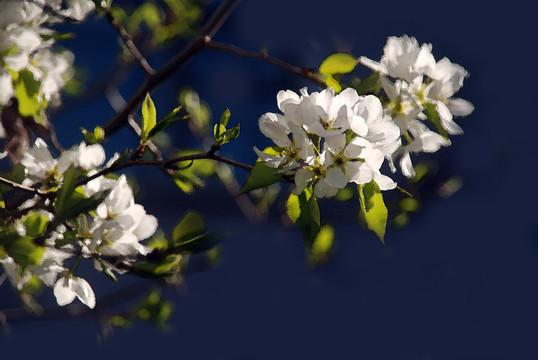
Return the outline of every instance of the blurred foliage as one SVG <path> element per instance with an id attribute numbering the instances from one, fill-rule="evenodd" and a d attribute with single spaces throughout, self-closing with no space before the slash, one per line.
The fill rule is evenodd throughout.
<path id="1" fill-rule="evenodd" d="M 185 38 L 193 35 L 199 23 L 203 17 L 203 12 L 205 1 L 201 0 L 170 0 L 152 1 L 148 0 L 136 6 L 133 2 L 115 1 L 111 8 L 111 13 L 118 22 L 124 26 L 133 39 L 138 39 L 148 35 L 153 46 L 160 46 L 178 38 Z"/>

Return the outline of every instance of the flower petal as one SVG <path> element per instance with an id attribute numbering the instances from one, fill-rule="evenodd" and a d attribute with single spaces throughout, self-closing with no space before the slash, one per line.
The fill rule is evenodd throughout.
<path id="1" fill-rule="evenodd" d="M 71 303 L 75 299 L 76 295 L 75 291 L 72 288 L 72 279 L 63 277 L 58 280 L 54 286 L 53 291 L 57 301 L 58 305 L 63 306 Z"/>

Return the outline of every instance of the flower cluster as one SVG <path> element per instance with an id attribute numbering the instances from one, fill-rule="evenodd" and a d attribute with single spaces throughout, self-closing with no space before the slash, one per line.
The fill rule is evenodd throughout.
<path id="1" fill-rule="evenodd" d="M 65 21 L 65 18 L 81 21 L 96 7 L 92 0 L 68 0 L 65 7 L 62 0 L 37 0 L 33 1 L 3 0 L 0 4 L 0 109 L 9 104 L 12 97 L 16 97 L 23 106 L 19 106 L 22 115 L 44 119 L 44 109 L 50 104 L 58 103 L 60 99 L 60 92 L 66 81 L 73 75 L 71 66 L 73 56 L 69 51 L 55 52 L 51 50 L 56 33 L 49 26 Z M 0 137 L 4 131 L 0 124 Z"/>
<path id="2" fill-rule="evenodd" d="M 124 264 L 135 260 L 138 255 L 146 255 L 150 250 L 141 241 L 153 235 L 157 228 L 157 220 L 154 216 L 146 214 L 144 207 L 135 203 L 133 193 L 124 175 L 116 179 L 100 176 L 73 190 L 77 195 L 73 201 L 93 198 L 99 200 L 92 210 L 77 215 L 77 219 L 58 222 L 54 220 L 58 213 L 46 211 L 59 205 L 50 203 L 49 199 L 44 200 L 37 195 L 33 198 L 26 201 L 18 208 L 22 211 L 28 210 L 27 215 L 20 218 L 15 227 L 18 233 L 16 237 L 25 237 L 36 231 L 31 225 L 36 223 L 36 219 L 47 224 L 46 230 L 38 232 L 44 241 L 42 253 L 34 263 L 24 267 L 12 257 L 9 251 L 5 255 L 0 254 L 0 262 L 15 288 L 22 289 L 33 276 L 40 278 L 43 283 L 53 288 L 58 304 L 63 305 L 70 303 L 77 297 L 89 307 L 95 307 L 95 298 L 92 288 L 86 280 L 73 274 L 81 258 L 92 258 L 96 268 L 101 271 L 122 271 L 112 259 Z M 101 145 L 87 145 L 83 143 L 63 152 L 57 159 L 52 156 L 45 142 L 41 139 L 37 139 L 33 147 L 24 154 L 21 163 L 25 168 L 25 179 L 22 184 L 46 192 L 61 188 L 65 181 L 68 169 L 77 169 L 82 175 L 90 176 L 99 171 L 105 160 L 105 153 Z M 68 260 L 76 257 L 74 265 L 70 268 L 65 265 Z M 104 167 L 108 167 L 117 159 L 113 158 Z"/>
<path id="3" fill-rule="evenodd" d="M 381 174 L 380 169 L 384 159 L 400 146 L 399 129 L 388 116 L 384 116 L 380 100 L 374 96 L 359 96 L 354 89 L 349 88 L 336 95 L 331 87 L 321 91 L 308 94 L 306 89 L 301 89 L 301 96 L 289 90 L 279 92 L 277 96 L 278 106 L 284 115 L 271 113 L 264 114 L 259 120 L 260 131 L 274 141 L 277 146 L 263 152 L 255 148 L 258 155 L 268 166 L 286 171 L 295 169 L 295 193 L 300 194 L 308 184 L 314 184 L 314 192 L 317 197 L 332 197 L 349 183 L 364 184 L 373 180 L 384 190 L 395 188 L 396 184 L 388 176 Z"/>
<path id="4" fill-rule="evenodd" d="M 469 101 L 452 97 L 463 85 L 463 81 L 468 75 L 465 69 L 459 65 L 453 63 L 446 57 L 436 62 L 431 51 L 433 47 L 429 44 L 424 44 L 420 46 L 414 37 L 403 36 L 398 38 L 394 37 L 389 37 L 384 48 L 384 53 L 379 63 L 363 56 L 358 59 L 361 63 L 380 74 L 379 80 L 389 100 L 384 107 L 384 112 L 391 116 L 395 124 L 399 127 L 402 139 L 402 146 L 393 153 L 391 158 L 393 161 L 400 157 L 400 167 L 403 174 L 408 177 L 414 176 L 414 170 L 409 153 L 435 152 L 442 146 L 450 146 L 448 135 L 463 134 L 461 127 L 453 121 L 453 116 L 467 116 L 474 110 L 473 106 Z M 431 130 L 425 123 L 428 118 L 433 124 L 436 131 Z"/>
<path id="5" fill-rule="evenodd" d="M 266 165 L 284 171 L 293 170 L 297 194 L 301 193 L 309 183 L 314 185 L 314 192 L 317 197 L 332 197 L 349 183 L 363 184 L 375 181 L 381 190 L 394 189 L 397 183 L 380 171 L 384 158 L 388 160 L 392 172 L 397 171 L 393 163 L 399 158 L 401 172 L 408 177 L 415 176 L 410 153 L 435 152 L 442 146 L 451 145 L 447 135 L 461 134 L 462 130 L 453 120 L 453 116 L 466 116 L 474 110 L 472 104 L 465 100 L 452 97 L 462 86 L 467 73 L 461 66 L 452 63 L 446 58 L 436 62 L 431 52 L 431 45 L 418 45 L 416 39 L 405 36 L 400 38 L 390 37 L 384 49 L 384 55 L 379 63 L 362 56 L 359 62 L 379 73 L 379 81 L 388 99 L 381 99 L 373 95 L 361 96 L 351 87 L 336 95 L 332 88 L 309 94 L 304 88 L 299 95 L 289 90 L 278 92 L 277 102 L 282 114 L 266 113 L 259 120 L 259 126 L 262 133 L 277 145 L 263 151 L 254 148 L 260 159 L 264 160 Z M 436 131 L 432 130 L 426 125 L 429 119 Z"/>

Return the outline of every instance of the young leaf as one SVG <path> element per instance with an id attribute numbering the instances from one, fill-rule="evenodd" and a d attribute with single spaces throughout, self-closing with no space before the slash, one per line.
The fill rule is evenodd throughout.
<path id="1" fill-rule="evenodd" d="M 310 250 L 310 253 L 315 256 L 325 256 L 330 253 L 334 246 L 334 242 L 335 234 L 334 229 L 331 225 L 327 224 L 322 226 L 319 233 L 316 237 L 314 241 Z"/>
<path id="2" fill-rule="evenodd" d="M 99 192 L 88 198 L 86 198 L 81 192 L 75 191 L 76 181 L 80 173 L 80 171 L 71 166 L 64 174 L 64 182 L 58 193 L 58 194 L 55 206 L 56 210 L 56 215 L 54 219 L 54 224 L 58 224 L 65 220 L 76 217 L 80 214 L 88 212 L 95 209 L 99 204 L 103 202 L 106 197 L 110 193 L 111 189 Z"/>
<path id="3" fill-rule="evenodd" d="M 240 194 L 246 193 L 256 189 L 266 187 L 282 179 L 283 175 L 278 169 L 267 166 L 264 161 L 258 160 L 255 164 L 250 173 L 246 181 L 240 192 Z"/>
<path id="4" fill-rule="evenodd" d="M 155 126 L 149 131 L 147 139 L 151 138 L 164 130 L 175 123 L 184 119 L 186 118 L 182 117 L 178 117 L 174 116 L 180 111 L 181 107 L 178 107 L 174 109 L 168 114 L 163 118 L 157 122 Z"/>
<path id="5" fill-rule="evenodd" d="M 150 277 L 160 277 L 176 273 L 180 270 L 180 265 L 182 257 L 178 254 L 168 254 L 165 258 L 158 262 L 153 262 L 147 261 L 136 263 L 134 266 L 134 272 L 139 275 Z"/>
<path id="6" fill-rule="evenodd" d="M 324 81 L 326 86 L 328 87 L 332 87 L 333 88 L 335 93 L 337 94 L 341 92 L 342 91 L 342 87 L 340 83 L 336 78 L 331 75 L 327 75 Z"/>
<path id="7" fill-rule="evenodd" d="M 37 237 L 42 235 L 45 232 L 48 221 L 48 217 L 42 213 L 34 213 L 29 214 L 24 220 L 24 224 L 26 231 L 26 235 L 33 237 Z"/>
<path id="8" fill-rule="evenodd" d="M 210 249 L 216 246 L 219 242 L 219 238 L 217 234 L 211 233 L 206 233 L 208 234 L 203 234 L 182 242 L 174 246 L 171 251 L 179 253 L 185 253 L 183 252 L 193 253 L 197 253 L 205 251 Z"/>
<path id="9" fill-rule="evenodd" d="M 231 114 L 230 110 L 227 107 L 222 114 L 219 123 L 221 124 L 225 127 L 226 127 L 229 121 Z"/>
<path id="10" fill-rule="evenodd" d="M 93 132 L 91 132 L 83 128 L 81 129 L 82 135 L 83 133 L 84 141 L 88 144 L 94 144 L 101 143 L 105 140 L 105 136 L 104 129 L 100 126 L 96 126 Z"/>
<path id="11" fill-rule="evenodd" d="M 24 116 L 31 116 L 40 118 L 40 114 L 39 114 L 41 106 L 39 100 L 39 83 L 34 78 L 33 74 L 29 70 L 24 70 L 19 73 L 18 80 L 14 82 L 14 89 L 16 97 L 18 101 L 19 113 Z"/>
<path id="12" fill-rule="evenodd" d="M 156 109 L 154 104 L 151 98 L 149 93 L 147 93 L 142 105 L 142 111 L 141 134 L 141 141 L 145 141 L 149 138 L 149 134 L 151 130 L 155 127 L 156 123 Z"/>
<path id="13" fill-rule="evenodd" d="M 171 238 L 170 242 L 172 246 L 177 245 L 187 240 L 202 234 L 206 229 L 204 220 L 202 216 L 198 213 L 191 210 L 185 213 L 185 214 L 178 224 L 173 229 Z"/>
<path id="14" fill-rule="evenodd" d="M 287 206 L 287 211 L 288 215 L 292 221 L 301 231 L 303 235 L 303 241 L 309 250 L 321 229 L 319 208 L 311 186 L 309 186 L 299 195 L 291 194 L 288 199 Z"/>
<path id="15" fill-rule="evenodd" d="M 384 245 L 384 237 L 387 223 L 388 211 L 383 201 L 382 193 L 377 184 L 373 180 L 370 183 L 358 185 L 359 199 L 360 204 L 359 217 L 364 220 L 368 228 L 376 233 Z"/>
<path id="16" fill-rule="evenodd" d="M 358 60 L 353 56 L 347 53 L 335 53 L 330 55 L 320 64 L 319 69 L 319 73 L 323 75 L 346 74 L 352 72 L 355 68 L 358 62 Z"/>
<path id="17" fill-rule="evenodd" d="M 6 230 L 0 229 L 0 250 L 3 248 L 11 258 L 12 257 L 19 266 L 24 269 L 30 266 L 37 265 L 41 263 L 43 252 L 44 254 L 44 248 L 35 244 L 34 242 L 34 238 L 30 236 L 21 236 L 15 229 L 8 229 Z"/>

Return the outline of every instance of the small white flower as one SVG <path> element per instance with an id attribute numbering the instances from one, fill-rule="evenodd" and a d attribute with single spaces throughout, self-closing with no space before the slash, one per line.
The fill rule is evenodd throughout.
<path id="1" fill-rule="evenodd" d="M 96 299 L 93 290 L 88 282 L 83 278 L 75 276 L 67 276 L 59 279 L 54 286 L 53 291 L 59 306 L 64 306 L 71 303 L 76 298 L 93 310 L 96 304 Z"/>
<path id="2" fill-rule="evenodd" d="M 435 60 L 431 52 L 432 47 L 431 44 L 424 44 L 419 47 L 417 40 L 413 37 L 409 37 L 405 35 L 401 37 L 389 37 L 384 48 L 384 54 L 379 63 L 365 57 L 360 57 L 359 60 L 362 64 L 382 74 L 397 78 L 403 79 L 410 82 L 426 73 L 430 73 L 435 66 Z"/>

